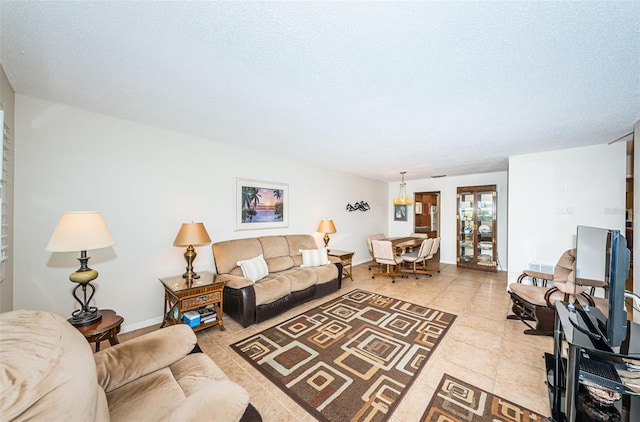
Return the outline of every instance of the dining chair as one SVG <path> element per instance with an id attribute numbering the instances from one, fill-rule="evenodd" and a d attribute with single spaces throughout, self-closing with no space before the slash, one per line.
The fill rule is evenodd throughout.
<path id="1" fill-rule="evenodd" d="M 372 240 L 380 240 L 385 238 L 386 236 L 382 233 L 375 233 L 377 234 L 368 235 L 366 236 L 367 246 L 372 259 L 375 261 L 375 257 L 373 253 L 372 244 Z M 381 269 L 385 267 L 381 264 L 375 263 L 369 265 L 368 269 L 371 270 L 372 267 L 379 268 Z"/>
<path id="2" fill-rule="evenodd" d="M 432 274 L 428 272 L 425 267 L 425 260 L 429 255 L 432 250 L 432 247 L 434 242 L 434 238 L 427 238 L 422 241 L 420 248 L 416 251 L 408 253 L 402 254 L 403 262 L 411 263 L 411 268 L 403 271 L 404 272 L 411 271 L 417 280 L 418 278 L 418 274 L 424 274 L 430 276 Z M 418 268 L 419 265 L 422 268 Z"/>
<path id="3" fill-rule="evenodd" d="M 442 237 L 435 237 L 437 238 L 433 238 L 433 242 L 431 250 L 426 258 L 425 258 L 424 262 L 424 266 L 426 271 L 435 271 L 439 273 L 440 273 L 440 269 L 438 264 L 438 267 L 430 267 L 427 265 L 429 260 L 431 260 L 438 251 L 440 246 L 441 238 Z"/>
<path id="4" fill-rule="evenodd" d="M 372 240 L 372 248 L 375 261 L 386 269 L 386 271 L 382 270 L 372 275 L 372 280 L 377 276 L 384 276 L 392 278 L 392 283 L 395 283 L 395 277 L 406 277 L 401 270 L 401 265 L 403 261 L 402 256 L 395 255 L 395 249 L 390 241 L 386 240 Z"/>

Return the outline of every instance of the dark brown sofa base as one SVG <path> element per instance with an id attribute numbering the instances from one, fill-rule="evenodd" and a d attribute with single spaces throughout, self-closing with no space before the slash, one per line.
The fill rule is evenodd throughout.
<path id="1" fill-rule="evenodd" d="M 334 263 L 338 269 L 338 277 L 330 282 L 312 286 L 304 290 L 292 293 L 270 303 L 256 306 L 255 292 L 252 286 L 248 286 L 240 289 L 225 287 L 223 294 L 223 305 L 224 313 L 228 315 L 244 327 L 267 320 L 291 308 L 314 299 L 320 298 L 341 289 L 342 269 L 341 263 Z"/>

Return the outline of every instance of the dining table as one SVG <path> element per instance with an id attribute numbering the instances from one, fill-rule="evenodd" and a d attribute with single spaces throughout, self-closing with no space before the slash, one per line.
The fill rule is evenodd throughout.
<path id="1" fill-rule="evenodd" d="M 381 239 L 382 240 L 390 241 L 395 249 L 396 247 L 396 252 L 400 251 L 400 254 L 404 250 L 408 249 L 412 249 L 420 246 L 425 239 L 425 238 L 421 237 L 417 237 L 406 236 L 402 237 L 392 237 Z"/>

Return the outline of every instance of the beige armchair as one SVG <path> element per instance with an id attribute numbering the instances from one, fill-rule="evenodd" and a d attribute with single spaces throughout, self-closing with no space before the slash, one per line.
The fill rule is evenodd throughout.
<path id="1" fill-rule="evenodd" d="M 260 420 L 259 415 L 249 403 L 249 395 L 241 386 L 229 380 L 216 364 L 205 354 L 196 352 L 196 336 L 190 328 L 182 324 L 169 327 L 135 338 L 93 354 L 89 344 L 81 333 L 61 317 L 50 312 L 19 310 L 0 314 L 0 412 L 3 421 L 182 421 L 199 420 L 238 421 L 243 419 Z"/>

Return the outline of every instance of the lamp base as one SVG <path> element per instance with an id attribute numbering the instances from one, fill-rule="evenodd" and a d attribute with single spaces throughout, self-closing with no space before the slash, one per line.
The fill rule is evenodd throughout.
<path id="1" fill-rule="evenodd" d="M 199 279 L 200 277 L 200 275 L 195 272 L 191 270 L 184 273 L 183 273 L 182 277 L 186 279 Z"/>
<path id="2" fill-rule="evenodd" d="M 193 271 L 193 267 L 192 263 L 197 255 L 193 246 L 189 245 L 184 254 L 185 259 L 187 263 L 186 269 L 186 273 L 183 273 L 182 277 L 188 280 L 191 280 L 195 278 L 199 278 L 199 276 Z"/>
<path id="3" fill-rule="evenodd" d="M 81 309 L 78 309 L 72 312 L 72 317 L 68 319 L 71 324 L 78 327 L 92 324 L 101 320 L 102 316 L 99 312 L 97 307 L 91 306 L 89 304 L 95 293 L 95 286 L 87 280 L 90 279 L 92 280 L 96 278 L 98 274 L 95 270 L 88 269 L 83 271 L 77 271 L 70 276 L 70 280 L 77 282 L 78 284 L 73 290 L 73 295 L 76 301 L 81 305 Z M 90 288 L 90 292 L 89 297 L 87 297 L 87 288 Z M 82 289 L 82 297 L 80 297 L 78 290 Z"/>
<path id="4" fill-rule="evenodd" d="M 72 317 L 68 319 L 69 323 L 77 327 L 86 326 L 97 322 L 101 320 L 102 316 L 96 308 L 92 308 L 92 309 L 88 311 L 79 310 L 72 312 Z"/>

